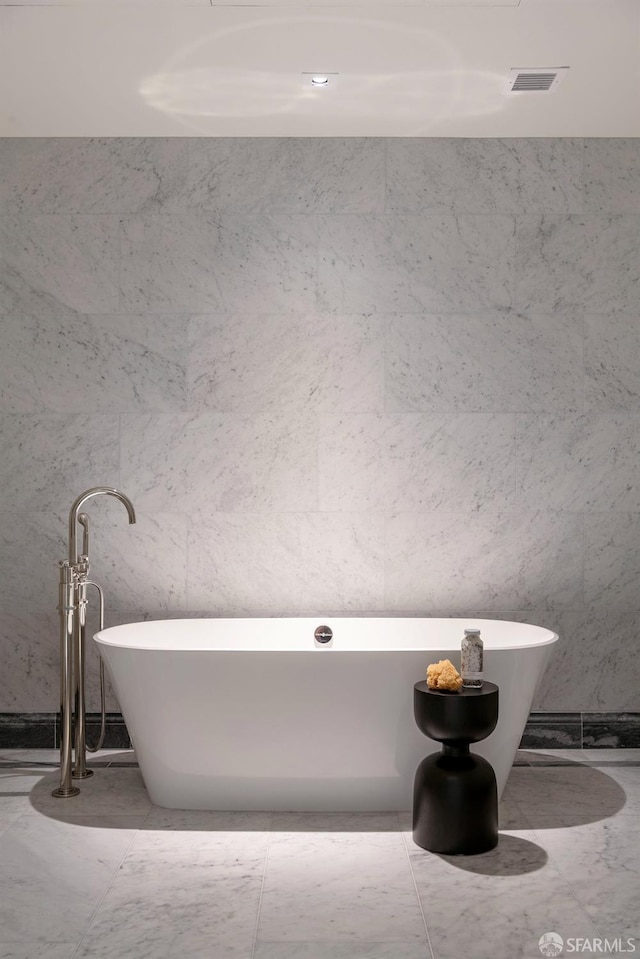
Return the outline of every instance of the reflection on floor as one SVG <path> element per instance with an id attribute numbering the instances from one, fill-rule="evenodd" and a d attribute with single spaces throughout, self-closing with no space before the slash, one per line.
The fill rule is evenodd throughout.
<path id="1" fill-rule="evenodd" d="M 540 959 L 542 937 L 552 932 L 564 940 L 563 953 L 640 954 L 640 750 L 522 751 L 510 777 L 500 810 L 501 837 L 497 849 L 480 856 L 449 857 L 430 854 L 412 843 L 410 813 L 240 813 L 177 811 L 151 806 L 131 751 L 103 751 L 92 760 L 96 772 L 73 800 L 55 800 L 49 795 L 57 780 L 53 750 L 0 752 L 0 959 L 320 959 Z"/>

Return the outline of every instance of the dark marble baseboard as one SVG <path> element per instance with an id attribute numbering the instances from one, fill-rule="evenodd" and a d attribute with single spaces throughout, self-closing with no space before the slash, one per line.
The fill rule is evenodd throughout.
<path id="1" fill-rule="evenodd" d="M 519 748 L 529 749 L 544 748 L 550 749 L 613 748 L 640 748 L 640 713 L 596 713 L 592 712 L 570 713 L 547 713 L 540 712 L 530 714 Z"/>
<path id="2" fill-rule="evenodd" d="M 56 722 L 56 713 L 0 713 L 0 748 L 9 749 L 55 748 L 56 744 L 55 730 Z"/>
<path id="3" fill-rule="evenodd" d="M 591 712 L 565 713 L 535 712 L 530 715 L 520 745 L 524 749 L 640 748 L 640 713 L 597 713 Z M 0 713 L 0 749 L 59 748 L 59 715 L 54 713 Z M 121 713 L 107 713 L 104 748 L 119 749 L 131 749 L 131 741 Z M 97 741 L 100 728 L 100 714 L 87 714 L 87 739 L 90 745 Z"/>
<path id="4" fill-rule="evenodd" d="M 583 713 L 583 748 L 631 748 L 640 746 L 640 713 Z"/>
<path id="5" fill-rule="evenodd" d="M 0 713 L 0 749 L 60 748 L 60 730 L 59 713 Z M 106 718 L 104 748 L 117 749 L 131 749 L 131 741 L 121 713 L 107 713 Z M 86 719 L 86 737 L 89 745 L 93 745 L 97 742 L 100 731 L 100 714 L 88 713 Z"/>
<path id="6" fill-rule="evenodd" d="M 529 749 L 542 748 L 582 748 L 582 713 L 532 713 L 529 717 L 521 740 L 520 747 Z"/>

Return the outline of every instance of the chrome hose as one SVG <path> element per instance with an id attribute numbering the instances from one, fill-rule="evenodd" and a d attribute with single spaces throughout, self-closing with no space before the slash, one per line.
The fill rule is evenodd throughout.
<path id="1" fill-rule="evenodd" d="M 100 683 L 100 693 L 101 723 L 99 737 L 96 745 L 92 746 L 85 742 L 85 747 L 88 752 L 94 753 L 101 749 L 104 743 L 106 728 L 106 703 L 104 663 L 101 654 L 100 657 L 99 669 Z M 98 590 L 99 598 L 99 631 L 103 630 L 104 626 L 104 594 L 100 585 L 92 581 L 87 581 L 86 586 L 93 586 Z"/>

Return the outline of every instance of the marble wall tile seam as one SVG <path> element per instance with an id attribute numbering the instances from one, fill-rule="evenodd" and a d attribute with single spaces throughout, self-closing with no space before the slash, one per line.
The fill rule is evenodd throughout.
<path id="1" fill-rule="evenodd" d="M 127 496 L 131 496 L 126 490 L 122 490 L 123 466 L 123 444 L 122 440 L 123 430 L 123 416 L 127 414 L 118 413 L 118 488 L 121 489 Z"/>
<path id="2" fill-rule="evenodd" d="M 538 410 L 520 411 L 516 412 L 512 411 L 506 411 L 514 414 L 520 421 L 525 417 L 532 418 L 536 417 L 543 418 L 569 419 L 581 420 L 584 422 L 595 422 L 608 419 L 612 421 L 616 419 L 631 421 L 635 418 L 640 417 L 640 410 L 609 409 L 605 410 L 596 410 L 586 409 L 582 411 L 552 411 Z"/>
<path id="3" fill-rule="evenodd" d="M 537 612 L 536 597 L 532 598 L 529 605 L 524 604 L 522 597 L 517 597 L 519 602 L 511 604 L 503 603 L 488 605 L 483 608 L 478 609 L 477 598 L 474 596 L 466 605 L 462 598 L 456 599 L 455 612 L 447 613 L 445 618 L 451 618 L 475 616 L 488 619 L 507 616 L 517 621 L 524 617 L 528 622 Z M 382 612 L 386 616 L 409 616 L 414 617 L 423 615 L 432 618 L 441 618 L 442 600 L 437 598 L 432 602 L 425 601 L 422 597 L 412 605 L 404 600 L 396 606 L 393 603 L 394 590 L 390 589 L 385 592 L 385 608 Z M 551 615 L 567 614 L 582 615 L 585 611 L 583 606 L 558 601 L 555 607 L 550 607 L 548 611 Z M 425 576 L 425 589 L 429 584 L 429 577 Z"/>
<path id="4" fill-rule="evenodd" d="M 581 545 L 582 545 L 580 561 L 581 573 L 580 579 L 581 601 L 581 607 L 584 609 L 586 605 L 586 525 L 585 512 L 583 511 L 581 515 L 582 522 L 581 535 Z"/>
<path id="5" fill-rule="evenodd" d="M 620 222 L 628 220 L 632 225 L 640 226 L 640 212 L 621 210 L 617 212 L 604 211 L 600 212 L 554 213 L 533 211 L 528 213 L 511 214 L 518 225 L 519 222 L 548 221 L 550 225 L 555 222 L 561 223 L 567 221 L 584 222 L 585 224 L 603 222 Z M 480 216 L 488 214 L 476 214 Z"/>
<path id="6" fill-rule="evenodd" d="M 383 165 L 383 200 L 381 213 L 385 214 L 390 213 L 389 206 L 389 139 L 387 136 L 384 140 Z"/>
<path id="7" fill-rule="evenodd" d="M 588 409 L 586 398 L 587 392 L 587 350 L 586 346 L 587 332 L 587 319 L 588 313 L 584 311 L 582 316 L 581 331 L 582 332 L 581 347 L 581 408 L 580 412 L 586 412 Z"/>
<path id="8" fill-rule="evenodd" d="M 121 220 L 118 232 L 117 263 L 118 301 L 118 311 L 122 316 L 123 312 L 123 231 L 123 225 Z"/>
<path id="9" fill-rule="evenodd" d="M 119 222 L 123 216 L 134 215 L 145 215 L 143 214 L 123 214 L 116 211 L 100 212 L 83 212 L 69 210 L 71 211 L 41 212 L 22 212 L 18 213 L 4 212 L 0 211 L 0 220 L 8 220 L 16 222 L 28 221 L 36 219 L 43 219 L 47 220 L 57 218 L 68 220 L 71 219 L 110 219 Z"/>
<path id="10" fill-rule="evenodd" d="M 323 219 L 356 218 L 367 220 L 378 219 L 395 219 L 399 220 L 416 218 L 437 220 L 462 218 L 511 220 L 538 219 L 553 221 L 576 220 L 590 221 L 628 219 L 632 222 L 640 218 L 640 211 L 630 211 L 626 209 L 603 211 L 552 212 L 543 210 L 503 211 L 468 211 L 462 208 L 449 211 L 434 210 L 425 212 L 421 211 L 321 212 L 288 212 L 284 211 L 236 212 L 227 209 L 202 211 L 185 206 L 177 210 L 139 211 L 123 211 L 113 210 L 102 212 L 65 211 L 47 212 L 24 212 L 14 213 L 0 211 L 0 221 L 24 222 L 36 219 L 111 219 L 121 224 L 126 220 L 192 219 L 197 222 L 207 220 L 215 223 L 241 221 L 262 221 L 274 218 L 311 219 L 318 217 Z"/>
<path id="11" fill-rule="evenodd" d="M 149 307 L 140 309 L 92 309 L 76 310 L 57 304 L 49 309 L 16 308 L 0 311 L 0 315 L 14 317 L 48 317 L 102 318 L 111 316 L 126 317 L 156 317 L 165 319 L 171 316 L 179 319 L 219 317 L 254 316 L 258 319 L 284 317 L 292 319 L 298 316 L 315 316 L 320 319 L 341 316 L 347 318 L 377 315 L 370 309 L 346 309 L 338 311 L 319 307 L 308 309 L 296 308 L 291 312 L 273 308 L 251 310 L 244 308 L 222 307 L 218 310 L 207 308 L 201 310 L 188 307 L 173 309 L 170 314 Z M 408 315 L 414 318 L 419 316 L 430 317 L 446 316 L 454 318 L 458 315 L 465 318 L 470 316 L 490 318 L 497 315 L 533 316 L 543 318 L 555 318 L 574 308 L 570 306 L 556 310 L 526 306 L 498 304 L 494 306 L 485 305 L 475 308 L 454 307 L 450 309 L 421 307 L 415 310 L 400 309 L 384 311 L 384 316 L 390 318 Z M 607 313 L 580 305 L 580 314 L 586 317 L 601 318 L 605 323 L 610 317 L 627 318 L 632 321 L 637 319 L 637 312 L 628 307 L 622 307 Z M 637 217 L 640 223 L 640 213 Z"/>
<path id="12" fill-rule="evenodd" d="M 386 518 L 391 519 L 402 517 L 410 517 L 418 513 L 422 516 L 438 516 L 442 518 L 473 515 L 496 519 L 500 517 L 510 518 L 543 517 L 555 517 L 559 519 L 572 516 L 582 517 L 589 512 L 579 508 L 537 507 L 520 506 L 510 507 L 498 507 L 474 508 L 459 508 L 455 507 L 418 509 L 401 507 L 386 508 L 375 511 Z M 309 512 L 344 514 L 342 510 L 317 510 Z M 364 510 L 350 510 L 349 513 L 369 515 L 374 511 Z M 615 515 L 615 511 L 600 510 L 603 516 Z M 626 510 L 622 510 L 620 515 L 638 515 Z"/>
<path id="13" fill-rule="evenodd" d="M 545 214 L 520 214 L 496 212 L 469 212 L 461 211 L 447 212 L 438 211 L 432 212 L 422 212 L 418 211 L 400 212 L 353 213 L 349 212 L 329 213 L 320 213 L 315 215 L 322 220 L 330 220 L 353 219 L 367 222 L 377 220 L 385 222 L 393 220 L 399 221 L 408 220 L 444 221 L 448 222 L 452 220 L 463 219 L 480 220 L 491 219 L 513 223 L 518 216 L 533 215 L 543 216 Z M 549 214 L 549 216 L 563 216 L 563 214 Z M 611 216 L 611 214 L 602 214 L 602 216 Z M 570 217 L 573 214 L 565 214 Z"/>

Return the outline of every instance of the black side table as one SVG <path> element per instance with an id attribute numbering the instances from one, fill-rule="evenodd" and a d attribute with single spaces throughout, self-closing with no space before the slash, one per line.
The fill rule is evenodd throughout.
<path id="1" fill-rule="evenodd" d="M 495 729 L 498 717 L 498 686 L 485 681 L 480 688 L 464 688 L 457 692 L 447 692 L 429 689 L 425 681 L 414 685 L 414 713 L 417 725 L 424 734 L 442 744 L 442 750 L 425 758 L 418 767 L 414 782 L 413 837 L 416 844 L 432 852 L 448 854 L 477 854 L 494 848 L 498 841 L 498 805 L 495 773 L 489 762 L 482 757 L 470 753 L 468 744 L 482 741 Z"/>

